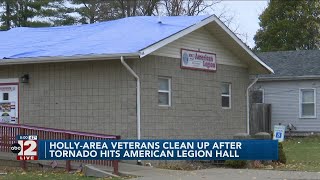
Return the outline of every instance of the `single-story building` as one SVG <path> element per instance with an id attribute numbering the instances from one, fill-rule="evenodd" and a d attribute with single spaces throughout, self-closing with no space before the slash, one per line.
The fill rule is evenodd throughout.
<path id="1" fill-rule="evenodd" d="M 281 124 L 287 126 L 291 123 L 291 130 L 298 132 L 320 132 L 320 103 L 320 78 L 320 50 L 300 50 L 298 51 L 290 51 L 268 52 L 257 54 L 264 62 L 274 70 L 274 74 L 266 75 L 261 75 L 258 77 L 258 81 L 254 87 L 255 91 L 260 91 L 261 97 L 263 98 L 258 98 L 261 102 L 271 104 L 271 119 L 272 125 L 276 125 Z"/>
<path id="2" fill-rule="evenodd" d="M 15 28 L 5 32 L 0 32 L 0 70 L 2 122 L 17 123 L 56 128 L 120 135 L 124 138 L 138 139 L 157 138 L 229 138 L 236 133 L 247 132 L 247 117 L 246 94 L 249 83 L 249 74 L 269 74 L 273 70 L 266 65 L 244 44 L 215 16 L 200 16 L 152 17 L 143 17 L 130 17 L 117 20 L 85 25 L 41 28 Z"/>

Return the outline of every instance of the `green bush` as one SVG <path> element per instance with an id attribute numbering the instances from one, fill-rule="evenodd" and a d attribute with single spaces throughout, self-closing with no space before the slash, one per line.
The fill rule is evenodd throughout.
<path id="1" fill-rule="evenodd" d="M 284 152 L 282 143 L 279 142 L 278 145 L 278 161 L 276 161 L 284 164 L 286 164 L 286 157 L 285 152 Z"/>
<path id="2" fill-rule="evenodd" d="M 235 168 L 243 168 L 247 166 L 247 161 L 243 160 L 226 160 L 224 164 L 226 165 L 224 166 Z"/>

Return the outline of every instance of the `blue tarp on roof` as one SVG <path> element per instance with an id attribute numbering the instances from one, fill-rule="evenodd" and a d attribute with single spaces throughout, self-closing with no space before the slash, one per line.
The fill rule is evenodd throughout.
<path id="1" fill-rule="evenodd" d="M 193 25 L 207 18 L 209 16 L 183 16 L 161 17 L 162 23 L 158 23 L 158 16 L 137 16 L 135 17 L 130 17 L 117 20 L 103 22 L 94 24 L 84 25 L 68 26 L 41 28 L 14 28 L 8 31 L 0 31 L 0 59 L 7 58 L 21 58 L 44 57 L 64 56 L 85 55 L 112 54 L 133 53 L 137 53 L 141 50 L 184 29 Z"/>

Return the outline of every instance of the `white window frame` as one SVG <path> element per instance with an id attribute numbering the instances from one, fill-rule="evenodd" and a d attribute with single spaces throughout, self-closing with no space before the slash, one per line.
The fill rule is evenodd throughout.
<path id="1" fill-rule="evenodd" d="M 168 90 L 160 90 L 158 86 L 158 100 L 159 98 L 159 93 L 168 93 L 168 103 L 167 105 L 163 105 L 158 103 L 158 106 L 163 107 L 171 107 L 171 78 L 169 77 L 165 77 L 159 76 L 158 78 L 158 82 L 159 84 L 159 79 L 164 79 L 168 80 Z"/>
<path id="2" fill-rule="evenodd" d="M 232 87 L 231 89 L 232 84 L 228 82 L 223 82 L 220 84 L 228 84 L 229 86 L 229 95 L 222 94 L 222 91 L 221 94 L 221 105 L 222 109 L 231 109 L 232 105 L 232 90 L 231 92 Z M 222 97 L 229 97 L 229 107 L 223 107 L 222 104 Z"/>
<path id="3" fill-rule="evenodd" d="M 316 106 L 317 108 L 316 99 L 316 88 L 300 88 L 299 91 L 299 118 L 304 119 L 312 118 L 316 118 L 316 113 L 317 115 L 316 108 L 317 110 Z M 312 116 L 303 116 L 302 113 L 302 91 L 304 90 L 313 90 L 314 94 L 314 115 Z M 303 103 L 306 104 L 308 103 Z"/>

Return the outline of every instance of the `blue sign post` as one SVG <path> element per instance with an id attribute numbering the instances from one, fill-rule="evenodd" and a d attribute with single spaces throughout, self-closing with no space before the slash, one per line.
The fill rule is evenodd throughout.
<path id="1" fill-rule="evenodd" d="M 284 141 L 284 137 L 286 126 L 280 125 L 275 125 L 274 128 L 273 140 L 279 140 L 277 141 L 282 142 Z"/>

